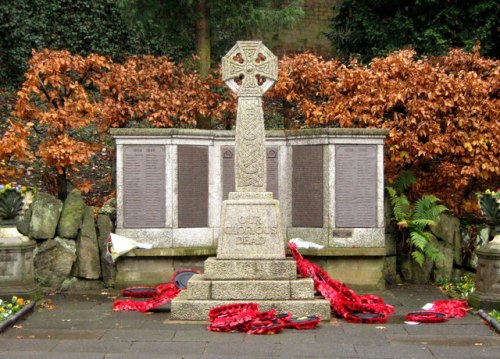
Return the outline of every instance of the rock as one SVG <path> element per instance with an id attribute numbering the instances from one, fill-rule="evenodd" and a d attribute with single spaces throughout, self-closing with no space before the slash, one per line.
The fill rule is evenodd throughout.
<path id="1" fill-rule="evenodd" d="M 386 285 L 392 285 L 396 284 L 397 279 L 396 262 L 396 256 L 386 256 L 384 261 L 383 274 Z"/>
<path id="2" fill-rule="evenodd" d="M 466 265 L 470 268 L 477 269 L 478 261 L 478 257 L 476 251 L 484 245 L 488 243 L 490 236 L 490 227 L 486 224 L 478 226 L 478 233 L 474 240 L 474 248 Z"/>
<path id="3" fill-rule="evenodd" d="M 421 268 L 410 256 L 405 258 L 401 258 L 401 273 L 405 281 L 416 284 L 425 284 L 429 283 L 434 263 L 427 258 Z"/>
<path id="4" fill-rule="evenodd" d="M 29 231 L 32 213 L 31 207 L 30 207 L 26 209 L 24 213 L 16 217 L 16 224 L 17 230 L 21 233 L 26 236 L 29 236 Z"/>
<path id="5" fill-rule="evenodd" d="M 101 277 L 101 270 L 99 252 L 92 207 L 85 207 L 82 225 L 76 241 L 76 250 L 77 258 L 72 273 L 75 276 L 88 279 L 97 279 Z"/>
<path id="6" fill-rule="evenodd" d="M 105 258 L 106 249 L 105 245 L 110 234 L 113 230 L 113 224 L 109 216 L 107 215 L 100 214 L 97 219 L 98 239 L 98 243 L 100 254 L 101 265 L 102 275 L 104 283 L 107 287 L 113 287 L 116 273 L 115 265 L 109 262 Z"/>
<path id="7" fill-rule="evenodd" d="M 62 209 L 62 201 L 49 194 L 41 192 L 38 192 L 35 197 L 32 207 L 32 212 L 28 236 L 32 239 L 50 239 L 54 238 Z"/>
<path id="8" fill-rule="evenodd" d="M 61 215 L 57 229 L 58 236 L 66 238 L 76 238 L 82 222 L 83 213 L 85 208 L 85 204 L 82 198 L 81 193 L 78 189 L 73 189 L 68 195 L 65 201 L 63 206 Z"/>
<path id="9" fill-rule="evenodd" d="M 435 261 L 434 265 L 435 265 L 433 272 L 433 277 L 434 281 L 436 281 L 444 279 L 448 280 L 452 278 L 453 268 L 453 248 L 449 245 L 443 242 L 433 243 L 441 252 L 444 256 L 444 259 Z"/>
<path id="10" fill-rule="evenodd" d="M 397 253 L 397 234 L 396 234 L 392 232 L 386 232 L 385 235 L 385 239 L 386 255 L 396 255 Z"/>
<path id="11" fill-rule="evenodd" d="M 453 250 L 453 256 L 454 262 L 458 265 L 462 265 L 462 244 L 460 228 L 460 223 L 459 219 L 447 213 L 443 213 L 438 217 L 436 225 L 430 227 L 432 233 L 438 238 L 442 240 L 448 244 Z"/>
<path id="12" fill-rule="evenodd" d="M 116 198 L 111 198 L 113 199 L 108 200 L 101 208 L 99 211 L 100 214 L 104 214 L 110 216 L 111 218 L 115 218 L 116 216 Z"/>
<path id="13" fill-rule="evenodd" d="M 76 249 L 75 242 L 71 240 L 56 237 L 54 240 L 50 239 L 42 243 L 37 247 L 34 259 L 34 267 L 36 278 L 41 285 L 53 289 L 59 289 L 62 283 L 70 274 L 73 265 L 76 259 Z"/>

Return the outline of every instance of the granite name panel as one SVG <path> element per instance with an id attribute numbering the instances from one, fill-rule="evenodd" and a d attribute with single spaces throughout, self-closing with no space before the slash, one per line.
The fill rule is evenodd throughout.
<path id="1" fill-rule="evenodd" d="M 335 227 L 376 227 L 377 221 L 377 150 L 375 145 L 337 145 L 335 151 L 335 206 L 336 210 L 335 217 Z"/>
<path id="2" fill-rule="evenodd" d="M 223 196 L 223 200 L 228 200 L 228 194 L 235 191 L 234 153 L 234 146 L 221 146 L 222 164 L 222 176 Z M 278 147 L 266 147 L 267 161 L 267 165 L 266 169 L 267 175 L 267 191 L 272 192 L 274 199 L 279 199 L 279 151 Z"/>
<path id="3" fill-rule="evenodd" d="M 208 206 L 209 190 L 208 186 L 209 166 L 209 156 L 208 147 L 204 146 L 178 145 L 178 151 L 178 228 L 193 228 L 208 227 Z"/>
<path id="4" fill-rule="evenodd" d="M 319 228 L 323 227 L 323 180 L 324 175 L 323 170 L 323 146 L 319 145 L 309 145 L 305 146 L 292 146 L 292 227 L 315 227 Z"/>
<path id="5" fill-rule="evenodd" d="M 163 146 L 147 145 L 125 145 L 123 153 L 123 171 L 126 175 L 123 179 L 123 216 L 124 228 L 161 228 L 165 227 L 166 210 L 165 195 L 165 149 Z"/>

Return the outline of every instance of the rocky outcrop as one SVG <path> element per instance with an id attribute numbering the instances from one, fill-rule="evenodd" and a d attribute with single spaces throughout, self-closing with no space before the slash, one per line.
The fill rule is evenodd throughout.
<path id="1" fill-rule="evenodd" d="M 459 219 L 450 214 L 446 213 L 442 213 L 438 218 L 435 225 L 431 227 L 431 232 L 438 238 L 447 243 L 449 247 L 453 249 L 453 258 L 454 262 L 458 265 L 462 265 L 462 244 L 460 228 L 460 223 Z"/>
<path id="2" fill-rule="evenodd" d="M 99 250 L 98 246 L 92 207 L 85 207 L 82 225 L 76 241 L 76 250 L 77 258 L 71 275 L 87 279 L 97 279 L 101 277 L 101 267 L 100 263 Z"/>
<path id="3" fill-rule="evenodd" d="M 107 215 L 100 214 L 97 219 L 98 243 L 100 255 L 102 275 L 104 284 L 108 287 L 114 286 L 116 271 L 114 264 L 108 262 L 105 258 L 106 246 L 107 240 L 110 234 L 113 230 L 113 224 L 109 216 Z"/>
<path id="4" fill-rule="evenodd" d="M 76 250 L 75 241 L 57 237 L 54 239 L 50 239 L 40 244 L 35 251 L 34 262 L 34 268 L 37 280 L 41 286 L 55 289 L 59 289 L 64 280 L 69 276 L 73 265 L 76 259 Z"/>
<path id="5" fill-rule="evenodd" d="M 35 197 L 32 206 L 32 211 L 29 229 L 29 237 L 32 239 L 41 240 L 54 238 L 62 209 L 63 204 L 60 200 L 49 194 L 41 192 L 38 192 Z"/>
<path id="6" fill-rule="evenodd" d="M 68 195 L 65 201 L 63 206 L 61 215 L 57 229 L 58 236 L 65 238 L 70 238 L 75 239 L 77 236 L 80 228 L 85 207 L 85 204 L 82 198 L 81 192 L 77 189 L 73 189 Z"/>

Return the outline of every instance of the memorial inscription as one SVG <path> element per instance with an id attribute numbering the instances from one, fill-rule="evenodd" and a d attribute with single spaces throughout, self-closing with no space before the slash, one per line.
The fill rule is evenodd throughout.
<path id="1" fill-rule="evenodd" d="M 377 211 L 377 189 L 376 146 L 372 145 L 336 145 L 335 201 L 336 205 L 335 222 L 336 227 L 376 227 Z"/>
<path id="2" fill-rule="evenodd" d="M 123 208 L 124 228 L 161 228 L 165 227 L 166 208 L 165 201 L 165 150 L 163 146 L 147 145 L 128 145 L 123 149 L 124 157 L 123 162 L 124 172 L 128 174 L 124 178 L 123 187 L 124 197 Z"/>
<path id="3" fill-rule="evenodd" d="M 208 166 L 209 160 L 207 147 L 184 145 L 178 146 L 178 228 L 195 228 L 208 227 L 208 197 L 209 193 L 208 186 Z"/>
<path id="4" fill-rule="evenodd" d="M 293 146 L 292 171 L 292 223 L 293 227 L 315 227 L 319 228 L 323 227 L 323 146 L 319 145 L 312 145 L 308 146 Z"/>

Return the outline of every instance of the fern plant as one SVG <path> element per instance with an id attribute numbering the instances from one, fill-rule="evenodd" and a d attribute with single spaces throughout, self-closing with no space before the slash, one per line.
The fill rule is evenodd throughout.
<path id="1" fill-rule="evenodd" d="M 427 258 L 433 261 L 439 260 L 444 258 L 443 254 L 432 244 L 431 240 L 433 236 L 428 227 L 434 225 L 438 216 L 448 209 L 444 205 L 438 204 L 439 199 L 432 195 L 426 195 L 419 199 L 415 203 L 411 203 L 405 193 L 411 185 L 416 183 L 416 179 L 412 173 L 408 172 L 402 172 L 391 185 L 385 187 L 389 195 L 395 220 L 402 235 L 404 244 L 409 248 L 412 257 L 421 267 Z"/>
<path id="2" fill-rule="evenodd" d="M 11 220 L 15 218 L 20 213 L 22 209 L 24 204 L 22 195 L 17 190 L 13 189 L 8 189 L 0 193 L 0 219 L 7 220 Z"/>

